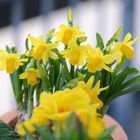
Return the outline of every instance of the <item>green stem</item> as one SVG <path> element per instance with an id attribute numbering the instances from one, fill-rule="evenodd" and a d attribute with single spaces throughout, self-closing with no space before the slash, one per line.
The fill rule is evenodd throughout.
<path id="1" fill-rule="evenodd" d="M 34 91 L 34 87 L 29 86 L 28 88 L 29 90 L 28 95 L 28 99 L 27 112 L 27 118 L 30 118 L 32 114 L 33 106 L 33 97 Z"/>
<path id="2" fill-rule="evenodd" d="M 85 75 L 86 75 L 84 79 L 85 82 L 87 82 L 92 75 L 92 73 L 90 72 L 88 72 L 88 69 L 86 73 Z"/>
<path id="3" fill-rule="evenodd" d="M 99 115 L 100 114 L 103 118 L 106 113 L 108 109 L 109 105 L 105 105 L 104 103 L 104 106 L 99 110 L 98 111 Z"/>
<path id="4" fill-rule="evenodd" d="M 71 65 L 70 74 L 73 79 L 74 77 L 74 67 L 75 66 Z"/>
<path id="5" fill-rule="evenodd" d="M 36 88 L 36 99 L 37 105 L 39 102 L 41 90 L 41 84 L 39 83 Z"/>

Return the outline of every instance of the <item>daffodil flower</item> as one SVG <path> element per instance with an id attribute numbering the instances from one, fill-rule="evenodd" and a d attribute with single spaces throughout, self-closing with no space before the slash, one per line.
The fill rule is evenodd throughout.
<path id="1" fill-rule="evenodd" d="M 68 44 L 70 40 L 74 37 L 76 37 L 74 38 L 82 36 L 86 33 L 80 31 L 79 27 L 77 26 L 72 26 L 74 27 L 64 25 L 60 25 L 59 29 L 60 27 L 60 30 L 55 32 L 53 35 L 56 36 L 56 41 L 59 42 L 63 42 L 66 46 Z"/>
<path id="2" fill-rule="evenodd" d="M 27 62 L 29 60 L 25 58 L 21 58 L 21 56 L 17 53 L 13 53 L 11 54 L 9 53 L 5 50 L 0 50 L 0 70 L 2 70 L 6 69 L 7 73 L 11 74 L 21 66 L 23 65 L 23 62 Z"/>
<path id="3" fill-rule="evenodd" d="M 46 43 L 44 40 L 42 36 L 34 37 L 29 35 L 28 38 L 31 43 L 32 43 L 33 47 L 32 49 L 27 52 L 27 55 L 31 56 L 36 60 L 41 60 L 48 61 L 48 59 L 49 57 L 53 59 L 57 59 L 57 58 L 56 54 L 51 50 L 57 47 L 57 44 L 55 43 Z"/>
<path id="4" fill-rule="evenodd" d="M 76 40 L 77 39 L 73 38 L 69 41 L 68 46 L 69 47 L 65 50 L 60 52 L 62 53 L 60 54 L 62 54 L 64 58 L 69 59 L 70 64 L 74 65 L 78 64 L 76 65 L 83 65 L 85 59 L 87 55 L 87 51 L 86 46 L 78 46 L 77 42 L 76 44 Z"/>
<path id="5" fill-rule="evenodd" d="M 128 59 L 132 59 L 132 58 L 134 55 L 134 49 L 132 45 L 134 44 L 138 37 L 136 37 L 132 40 L 130 42 L 130 40 L 132 37 L 133 36 L 129 33 L 127 33 L 123 41 L 121 42 L 116 42 L 113 49 L 112 48 L 111 53 L 115 54 L 116 55 L 117 54 L 118 63 L 120 63 L 123 55 Z"/>
<path id="6" fill-rule="evenodd" d="M 27 71 L 19 75 L 19 79 L 27 79 L 28 83 L 29 84 L 33 86 L 34 85 L 37 83 L 37 78 L 40 78 L 41 77 L 39 71 L 40 70 L 36 70 L 33 68 L 29 68 Z"/>
<path id="7" fill-rule="evenodd" d="M 27 133 L 24 131 L 23 124 L 29 132 L 35 132 L 35 127 L 32 125 L 35 124 L 39 126 L 44 126 L 48 124 L 49 120 L 54 121 L 58 121 L 63 124 L 67 118 L 71 113 L 75 113 L 77 116 L 81 121 L 83 125 L 84 126 L 91 137 L 95 137 L 99 135 L 105 128 L 105 126 L 101 118 L 99 118 L 97 112 L 96 114 L 97 109 L 97 105 L 95 104 L 89 104 L 90 99 L 88 95 L 83 89 L 77 87 L 73 89 L 66 89 L 63 91 L 58 91 L 53 94 L 49 93 L 43 92 L 40 97 L 40 105 L 34 109 L 31 119 L 25 121 L 17 126 L 18 133 L 22 134 L 20 135 L 24 135 Z"/>
<path id="8" fill-rule="evenodd" d="M 110 54 L 108 54 L 104 55 L 102 51 L 101 52 L 100 48 L 95 48 L 97 49 L 91 48 L 93 47 L 89 45 L 88 48 L 88 57 L 86 59 L 87 64 L 86 65 L 88 69 L 89 72 L 96 73 L 94 72 L 99 71 L 103 69 L 104 69 L 110 72 L 112 72 L 112 69 L 106 64 L 111 64 L 114 60 L 115 62 L 115 58 L 114 55 Z"/>
<path id="9" fill-rule="evenodd" d="M 92 87 L 94 80 L 94 76 L 90 77 L 90 78 L 86 84 L 84 81 L 79 81 L 77 85 L 77 87 L 80 87 L 81 88 L 89 95 L 90 99 L 90 104 L 98 104 L 98 109 L 99 109 L 103 106 L 103 102 L 99 99 L 98 95 L 99 95 L 101 91 L 105 90 L 109 87 L 100 88 L 100 82 L 99 80 L 93 88 Z"/>

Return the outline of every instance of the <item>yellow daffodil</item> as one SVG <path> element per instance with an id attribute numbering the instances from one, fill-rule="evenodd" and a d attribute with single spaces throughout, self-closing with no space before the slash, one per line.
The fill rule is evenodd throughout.
<path id="1" fill-rule="evenodd" d="M 78 87 L 82 88 L 89 96 L 90 98 L 90 104 L 98 104 L 99 105 L 98 108 L 99 109 L 103 106 L 103 102 L 99 99 L 98 95 L 99 95 L 101 91 L 105 90 L 109 87 L 101 88 L 100 87 L 100 82 L 99 80 L 93 88 L 92 87 L 94 80 L 94 76 L 92 76 L 88 81 L 86 84 L 84 81 L 79 81 L 77 85 L 77 87 Z"/>
<path id="2" fill-rule="evenodd" d="M 99 71 L 103 69 L 104 69 L 110 72 L 112 72 L 112 69 L 108 66 L 107 65 L 107 64 L 111 64 L 115 59 L 114 55 L 110 54 L 103 55 L 103 53 L 99 48 L 93 49 L 95 48 L 91 48 L 93 47 L 89 45 L 88 48 L 88 56 L 86 60 L 87 61 L 87 65 L 86 65 L 88 69 L 89 72 L 96 73 L 94 72 Z"/>
<path id="3" fill-rule="evenodd" d="M 32 43 L 33 47 L 32 49 L 27 52 L 27 55 L 31 56 L 36 60 L 41 60 L 48 61 L 48 59 L 49 57 L 53 59 L 57 59 L 57 57 L 53 51 L 51 50 L 57 47 L 57 44 L 55 43 L 46 43 L 43 38 L 42 36 L 37 37 L 29 36 L 28 37 L 29 41 Z"/>
<path id="4" fill-rule="evenodd" d="M 43 126 L 48 124 L 49 120 L 54 121 L 58 121 L 63 124 L 68 116 L 72 113 L 76 113 L 76 114 L 82 122 L 84 125 L 86 129 L 89 123 L 89 127 L 90 126 L 88 130 L 89 135 L 94 137 L 98 135 L 103 131 L 105 127 L 104 124 L 100 119 L 97 113 L 96 114 L 97 105 L 95 104 L 93 105 L 89 104 L 90 100 L 89 96 L 88 95 L 85 91 L 80 88 L 77 87 L 73 89 L 66 89 L 63 91 L 58 91 L 53 94 L 49 93 L 43 92 L 40 97 L 40 105 L 36 108 L 34 110 L 31 119 L 27 120 L 24 122 L 18 125 L 17 129 L 20 134 L 24 135 L 25 133 L 23 126 L 24 125 L 28 131 L 33 132 L 35 131 L 33 124 L 35 124 L 39 126 Z M 93 129 L 93 124 L 96 124 L 97 126 L 94 125 L 95 126 L 93 130 L 92 127 Z"/>
<path id="5" fill-rule="evenodd" d="M 69 41 L 68 46 L 68 48 L 60 53 L 62 54 L 64 58 L 69 59 L 70 64 L 74 65 L 78 64 L 76 65 L 83 65 L 85 59 L 87 55 L 87 51 L 86 46 L 78 46 L 77 42 L 76 44 L 76 40 L 77 39 L 73 38 Z"/>
<path id="6" fill-rule="evenodd" d="M 19 54 L 15 53 L 9 54 L 11 53 L 9 53 L 5 50 L 0 50 L 0 70 L 2 70 L 6 69 L 7 73 L 11 74 L 21 66 L 23 65 L 23 62 L 27 62 L 28 60 L 29 59 L 21 58 Z"/>
<path id="7" fill-rule="evenodd" d="M 123 41 L 121 42 L 116 42 L 114 46 L 114 47 L 111 52 L 114 54 L 117 54 L 118 59 L 118 63 L 120 63 L 123 55 L 128 59 L 132 59 L 132 58 L 134 55 L 134 49 L 132 45 L 134 44 L 137 39 L 137 37 L 136 37 L 132 40 L 130 42 L 130 40 L 132 37 L 133 36 L 129 33 L 127 33 Z"/>
<path id="8" fill-rule="evenodd" d="M 29 84 L 33 86 L 34 85 L 37 83 L 37 78 L 40 78 L 40 74 L 38 70 L 36 70 L 33 68 L 29 68 L 27 71 L 19 75 L 19 78 L 22 79 L 27 79 L 28 83 Z"/>
<path id="9" fill-rule="evenodd" d="M 54 35 L 55 37 L 56 35 L 56 41 L 59 42 L 63 42 L 66 46 L 70 40 L 74 37 L 76 37 L 74 38 L 82 36 L 86 33 L 80 31 L 79 27 L 77 26 L 72 26 L 74 27 L 64 25 L 60 25 L 59 29 L 60 27 L 60 30 L 55 32 Z"/>

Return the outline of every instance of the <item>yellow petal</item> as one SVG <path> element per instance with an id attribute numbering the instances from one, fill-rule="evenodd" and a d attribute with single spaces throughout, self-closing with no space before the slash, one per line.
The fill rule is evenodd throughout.
<path id="1" fill-rule="evenodd" d="M 11 57 L 12 58 L 9 57 L 6 61 L 6 69 L 7 73 L 12 74 L 14 72 L 15 68 L 15 59 Z M 19 65 L 18 66 L 19 68 Z"/>
<path id="2" fill-rule="evenodd" d="M 69 42 L 68 45 L 70 49 L 74 49 L 78 47 L 77 42 L 76 44 L 76 39 L 72 38 Z"/>
<path id="3" fill-rule="evenodd" d="M 43 106 L 49 106 L 47 107 L 51 108 L 52 112 L 56 112 L 57 110 L 56 102 L 55 101 L 51 93 L 43 92 L 42 92 L 40 96 L 40 104 Z M 59 98 L 60 98 L 60 97 L 59 96 Z"/>
<path id="4" fill-rule="evenodd" d="M 129 33 L 127 33 L 122 43 L 127 43 L 132 37 L 133 36 Z"/>
<path id="5" fill-rule="evenodd" d="M 86 84 L 89 89 L 91 88 L 94 80 L 94 76 L 91 76 L 89 80 L 88 80 Z"/>
<path id="6" fill-rule="evenodd" d="M 8 56 L 8 53 L 4 50 L 0 50 L 0 70 L 4 70 L 6 67 L 6 60 Z"/>
<path id="7" fill-rule="evenodd" d="M 66 91 L 67 92 L 69 92 L 65 94 L 67 95 L 63 95 L 62 99 L 63 105 L 64 103 L 64 108 L 68 109 L 68 107 L 69 109 L 71 105 L 73 102 L 73 104 L 78 101 L 80 101 L 88 103 L 90 102 L 90 99 L 86 92 L 80 88 L 74 88 L 74 89 Z"/>
<path id="8" fill-rule="evenodd" d="M 107 87 L 100 88 L 99 91 L 101 92 L 109 88 L 109 86 L 105 86 Z"/>
<path id="9" fill-rule="evenodd" d="M 38 41 L 38 42 L 42 43 L 46 43 L 44 41 L 43 35 L 42 37 L 41 35 L 37 37 Z"/>
<path id="10" fill-rule="evenodd" d="M 115 62 L 115 58 L 114 55 L 108 54 L 103 57 L 103 58 L 106 64 L 111 64 L 114 60 Z"/>
<path id="11" fill-rule="evenodd" d="M 112 72 L 114 71 L 108 66 L 104 64 L 102 67 L 107 71 Z"/>
<path id="12" fill-rule="evenodd" d="M 121 53 L 120 51 L 117 55 L 118 59 L 117 57 L 118 63 L 120 63 L 123 55 L 122 51 Z"/>
<path id="13" fill-rule="evenodd" d="M 27 37 L 34 47 L 35 46 L 39 46 L 40 42 L 37 40 L 38 39 L 34 37 L 30 35 Z"/>
<path id="14" fill-rule="evenodd" d="M 26 79 L 28 74 L 26 73 L 28 72 L 25 72 L 19 75 L 19 79 Z"/>
<path id="15" fill-rule="evenodd" d="M 58 58 L 54 52 L 50 50 L 49 53 L 49 57 L 55 60 L 58 59 Z"/>
<path id="16" fill-rule="evenodd" d="M 135 37 L 134 39 L 128 42 L 128 45 L 131 46 L 135 43 L 138 38 L 139 37 Z"/>
<path id="17" fill-rule="evenodd" d="M 127 59 L 131 59 L 134 55 L 134 51 L 133 47 L 125 44 L 122 44 L 122 49 L 121 49 L 123 53 Z"/>
<path id="18" fill-rule="evenodd" d="M 66 120 L 71 113 L 70 111 L 64 111 L 66 112 L 57 113 L 50 116 L 50 120 L 58 121 L 63 122 Z"/>

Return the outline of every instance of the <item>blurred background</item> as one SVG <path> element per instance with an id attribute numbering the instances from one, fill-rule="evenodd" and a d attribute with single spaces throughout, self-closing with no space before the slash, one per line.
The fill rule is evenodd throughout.
<path id="1" fill-rule="evenodd" d="M 7 45 L 11 46 L 16 45 L 18 49 L 18 51 L 22 53 L 24 50 L 25 39 L 28 34 L 31 34 L 35 36 L 41 34 L 45 35 L 48 30 L 53 28 L 57 28 L 61 24 L 67 23 L 67 11 L 69 6 L 71 6 L 73 10 L 74 14 L 74 24 L 79 25 L 83 31 L 87 33 L 89 44 L 95 45 L 96 43 L 95 38 L 96 32 L 100 33 L 104 39 L 104 41 L 107 41 L 120 25 L 125 24 L 123 32 L 122 37 L 129 31 L 135 36 L 140 36 L 140 0 L 0 0 L 0 49 L 5 47 Z M 140 93 L 135 93 L 121 97 L 114 101 L 111 106 L 108 112 L 113 117 L 122 125 L 126 132 L 130 140 L 140 140 Z M 0 115 L 16 107 L 10 83 L 9 76 L 4 72 L 0 72 Z M 140 48 L 138 44 L 140 44 L 140 40 L 139 39 L 135 45 L 135 58 L 127 65 L 132 65 L 136 67 L 140 70 L 140 58 L 139 56 Z"/>

